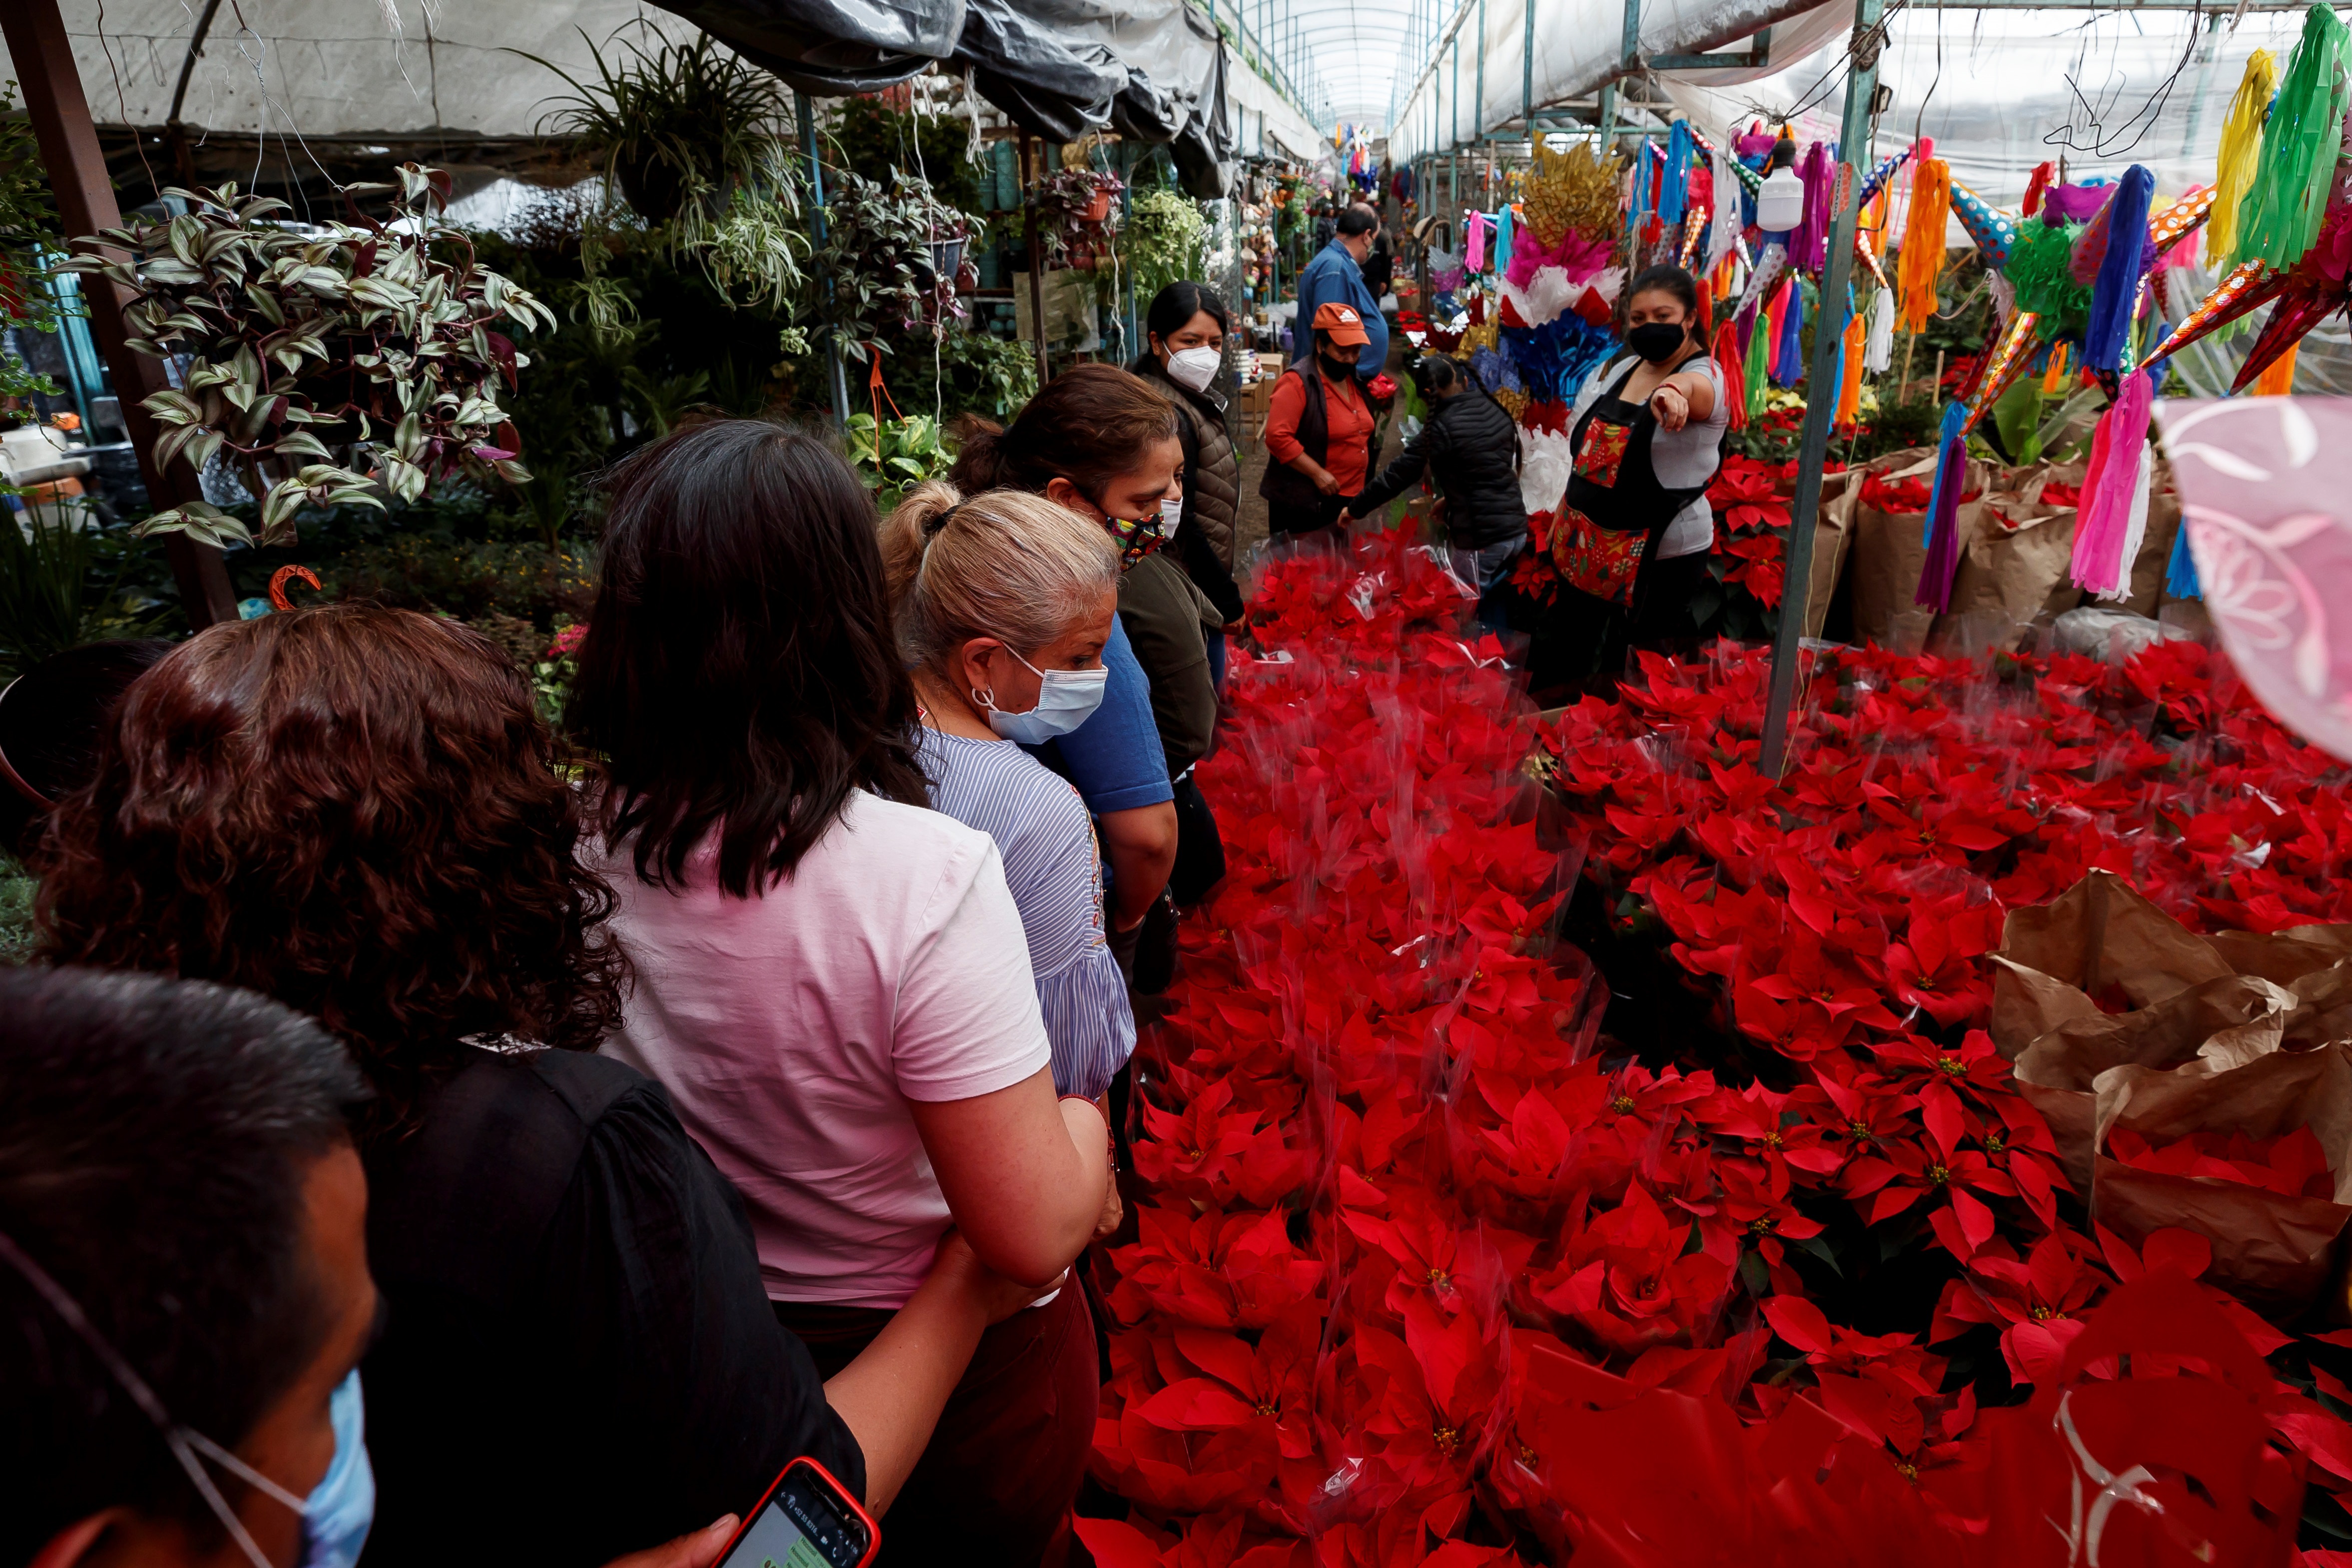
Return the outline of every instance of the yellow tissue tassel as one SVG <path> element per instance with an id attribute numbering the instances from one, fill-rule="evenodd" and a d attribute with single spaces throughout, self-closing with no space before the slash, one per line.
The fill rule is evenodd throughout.
<path id="1" fill-rule="evenodd" d="M 2206 226 L 2204 251 L 2207 267 L 2221 270 L 2237 240 L 2238 208 L 2256 173 L 2265 115 L 2281 79 L 2278 60 L 2267 50 L 2257 49 L 2248 58 L 2243 75 L 2225 121 L 2216 166 L 2216 195 Z"/>
<path id="2" fill-rule="evenodd" d="M 1925 331 L 1937 306 L 1937 286 L 1945 263 L 1947 230 L 1949 212 L 1949 170 L 1944 160 L 1930 158 L 1920 162 L 1915 175 L 1897 273 L 1901 325 L 1912 332 Z"/>

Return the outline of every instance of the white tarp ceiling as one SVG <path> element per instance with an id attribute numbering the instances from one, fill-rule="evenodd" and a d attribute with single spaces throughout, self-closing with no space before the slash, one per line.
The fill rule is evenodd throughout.
<path id="1" fill-rule="evenodd" d="M 1891 18 L 1878 70 L 1893 99 L 1877 123 L 1874 155 L 1881 157 L 1927 134 L 1958 177 L 1997 206 L 2014 209 L 2035 163 L 2064 156 L 2070 175 L 2115 174 L 2134 162 L 2148 164 L 2168 195 L 2211 179 L 2222 121 L 2249 54 L 2264 47 L 2284 61 L 2302 26 L 2299 11 L 2250 11 L 2237 22 L 2178 9 L 1981 8 L 1908 6 Z M 1667 99 L 1711 139 L 1761 118 L 1795 117 L 1800 142 L 1836 138 L 1844 87 L 1843 53 L 1853 8 L 1836 0 L 1776 24 L 1769 69 L 1662 74 Z M 1622 0 L 1532 0 L 1538 5 L 1536 103 L 1589 96 L 1608 73 L 1622 35 Z M 1476 128 L 1489 131 L 1517 122 L 1521 112 L 1520 45 L 1528 0 L 1487 0 L 1486 91 Z M 1724 37 L 1729 10 L 1717 0 L 1648 0 L 1641 26 L 1643 53 L 1685 52 L 1699 47 L 1746 47 Z M 1454 137 L 1456 104 L 1450 52 L 1390 132 L 1391 157 L 1400 163 L 1423 149 L 1444 153 Z M 1475 22 L 1463 28 L 1459 137 L 1470 139 Z"/>

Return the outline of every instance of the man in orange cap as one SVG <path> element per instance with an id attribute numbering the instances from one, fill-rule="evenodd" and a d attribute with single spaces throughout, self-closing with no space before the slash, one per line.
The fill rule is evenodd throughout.
<path id="1" fill-rule="evenodd" d="M 1389 331 L 1363 274 L 1363 265 L 1373 250 L 1379 218 L 1368 205 L 1357 203 L 1343 210 L 1336 221 L 1336 235 L 1308 263 L 1299 276 L 1296 323 L 1302 325 L 1318 321 L 1321 308 L 1333 302 L 1349 306 L 1357 313 L 1366 334 L 1356 363 L 1360 378 L 1368 381 L 1384 369 L 1389 343 Z M 1305 331 L 1297 334 L 1294 362 L 1306 361 L 1311 353 Z"/>
<path id="2" fill-rule="evenodd" d="M 1357 375 L 1360 358 L 1370 341 L 1365 317 L 1350 304 L 1329 300 L 1318 308 L 1312 318 L 1308 353 L 1285 370 L 1270 395 L 1266 439 L 1270 458 L 1258 492 L 1267 500 L 1269 530 L 1273 535 L 1307 534 L 1328 529 L 1337 521 L 1347 502 L 1364 489 L 1376 419 Z"/>

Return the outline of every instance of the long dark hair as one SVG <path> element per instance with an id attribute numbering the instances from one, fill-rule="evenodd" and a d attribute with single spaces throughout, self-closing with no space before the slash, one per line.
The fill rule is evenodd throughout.
<path id="1" fill-rule="evenodd" d="M 249 988 L 314 1016 L 344 1039 L 380 1095 L 373 1126 L 397 1124 L 429 1073 L 464 1057 L 463 1036 L 508 1034 L 551 1046 L 591 1050 L 618 1023 L 625 962 L 602 931 L 612 892 L 574 854 L 583 823 L 577 795 L 555 766 L 553 742 L 512 658 L 478 633 L 415 612 L 345 603 L 212 626 L 183 645 L 129 687 L 101 742 L 96 777 L 58 807 L 39 858 L 44 956 L 58 963 L 157 972 Z"/>
<path id="2" fill-rule="evenodd" d="M 966 496 L 1002 487 L 1041 492 L 1055 477 L 1066 478 L 1088 499 L 1099 497 L 1112 481 L 1141 466 L 1151 445 L 1178 437 L 1176 405 L 1150 382 L 1114 365 L 1090 364 L 1075 367 L 1046 384 L 1006 428 L 971 416 L 962 426 L 962 445 L 949 481 Z"/>
<path id="3" fill-rule="evenodd" d="M 635 454 L 613 473 L 600 582 L 566 718 L 574 738 L 600 756 L 607 848 L 633 837 L 635 874 L 655 886 L 683 886 L 690 855 L 716 829 L 718 885 L 734 897 L 753 897 L 787 875 L 836 819 L 855 789 L 916 805 L 929 803 L 916 752 L 916 698 L 894 643 L 872 499 L 849 465 L 820 438 L 762 420 L 717 420 L 676 432 Z"/>

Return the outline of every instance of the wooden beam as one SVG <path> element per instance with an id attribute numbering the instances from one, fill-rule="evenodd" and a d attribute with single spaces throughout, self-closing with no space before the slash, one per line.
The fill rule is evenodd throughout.
<path id="1" fill-rule="evenodd" d="M 121 216 L 57 0 L 8 0 L 0 6 L 0 36 L 5 36 L 67 237 L 84 236 L 121 225 Z M 90 329 L 107 363 L 151 502 L 158 510 L 202 498 L 196 474 L 183 461 L 160 471 L 152 458 L 157 428 L 141 401 L 169 385 L 163 362 L 130 350 L 122 313 L 131 298 L 121 287 L 93 274 L 79 280 L 89 307 Z M 238 616 L 220 551 L 181 533 L 167 533 L 163 539 L 188 621 L 194 630 Z"/>

